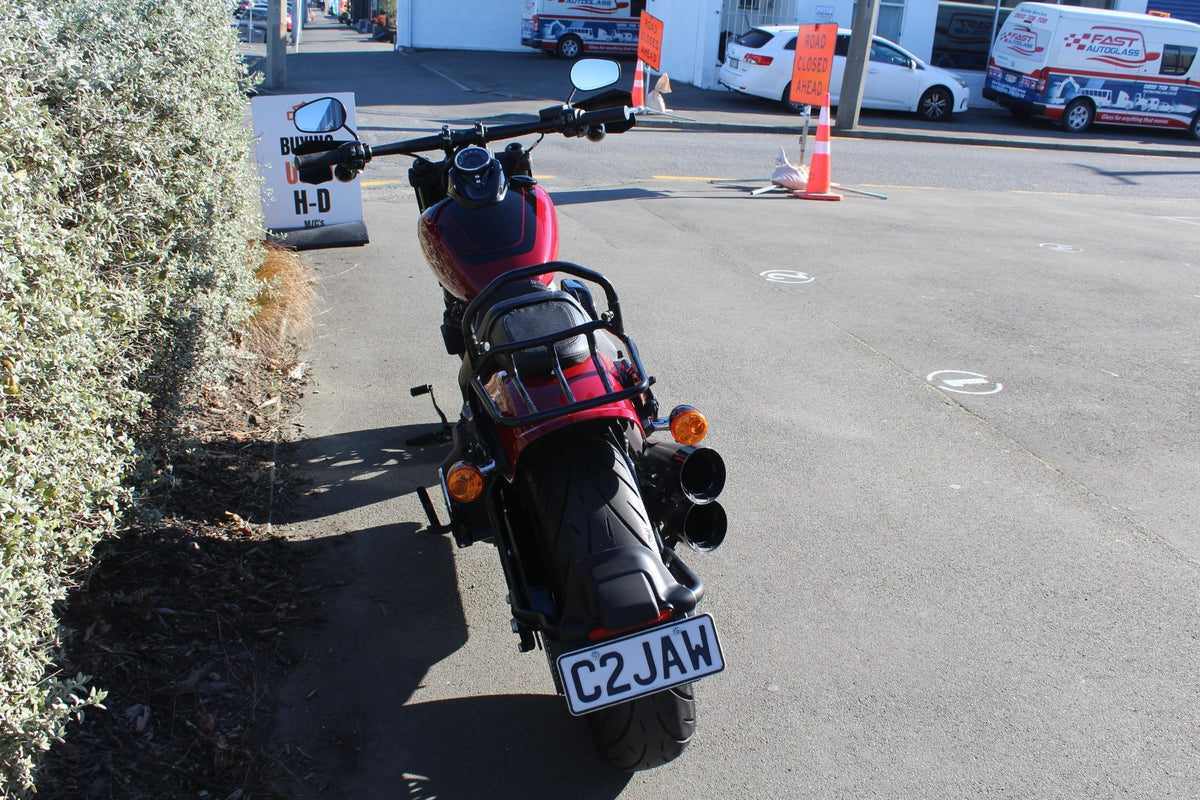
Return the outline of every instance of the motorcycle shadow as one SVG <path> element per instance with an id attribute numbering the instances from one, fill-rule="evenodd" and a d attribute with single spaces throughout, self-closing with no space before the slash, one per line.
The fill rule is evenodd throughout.
<path id="1" fill-rule="evenodd" d="M 431 669 L 463 648 L 469 636 L 449 537 L 426 535 L 417 523 L 403 522 L 353 530 L 305 545 L 317 549 L 307 565 L 304 584 L 312 587 L 295 613 L 308 623 L 287 632 L 289 648 L 300 656 L 279 689 L 273 741 L 290 759 L 277 791 L 293 800 L 343 798 L 395 798 L 566 797 L 605 800 L 618 796 L 630 778 L 604 765 L 595 753 L 586 721 L 569 716 L 562 698 L 552 695 L 487 695 L 420 701 Z"/>
<path id="2" fill-rule="evenodd" d="M 314 520 L 414 493 L 421 486 L 429 487 L 437 483 L 436 471 L 448 450 L 448 444 L 420 447 L 407 445 L 406 441 L 415 436 L 437 431 L 437 424 L 376 428 L 307 439 L 292 443 L 280 457 L 291 475 L 300 479 L 303 496 L 292 502 L 278 504 L 273 517 L 277 523 L 293 523 Z"/>
<path id="3" fill-rule="evenodd" d="M 386 796 L 414 800 L 472 800 L 487 797 L 575 798 L 579 800 L 608 800 L 619 796 L 632 777 L 605 766 L 596 755 L 585 721 L 570 717 L 561 698 L 548 695 L 495 695 L 426 702 L 407 706 L 394 713 L 393 738 L 371 765 L 376 774 L 359 786 L 365 793 L 351 793 L 351 797 L 384 796 L 370 793 L 373 787 L 387 786 L 402 787 Z"/>

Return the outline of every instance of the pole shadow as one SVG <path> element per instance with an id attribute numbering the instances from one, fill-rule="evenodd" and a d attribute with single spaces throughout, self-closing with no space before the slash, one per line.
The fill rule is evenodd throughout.
<path id="1" fill-rule="evenodd" d="M 355 431 L 303 440 L 290 444 L 280 456 L 290 474 L 297 476 L 306 487 L 302 496 L 274 510 L 274 520 L 279 523 L 298 523 L 330 516 L 413 493 L 420 487 L 437 483 L 437 469 L 448 450 L 448 444 L 423 447 L 406 445 L 406 441 L 412 437 L 437 431 L 440 425 L 395 426 Z"/>

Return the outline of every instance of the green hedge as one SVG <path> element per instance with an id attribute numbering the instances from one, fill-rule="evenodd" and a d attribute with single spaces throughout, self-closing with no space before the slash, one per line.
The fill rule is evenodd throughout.
<path id="1" fill-rule="evenodd" d="M 31 788 L 38 753 L 62 735 L 69 718 L 103 698 L 82 676 L 56 675 L 53 666 L 63 638 L 53 611 L 101 538 L 114 534 L 147 491 L 151 463 L 183 402 L 201 381 L 213 381 L 231 332 L 243 324 L 257 286 L 253 277 L 262 230 L 250 135 L 246 122 L 245 73 L 226 5 L 217 1 L 174 3 L 157 0 L 19 0 L 0 5 L 0 325 L 0 796 L 18 796 Z"/>

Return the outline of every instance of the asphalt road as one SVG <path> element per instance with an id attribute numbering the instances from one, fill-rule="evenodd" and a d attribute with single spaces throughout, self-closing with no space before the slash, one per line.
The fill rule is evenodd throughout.
<path id="1" fill-rule="evenodd" d="M 712 133 L 639 129 L 600 144 L 546 140 L 534 164 L 558 206 L 562 257 L 602 269 L 622 292 L 622 308 L 665 406 L 687 401 L 705 410 L 728 466 L 729 541 L 718 553 L 688 559 L 704 578 L 730 668 L 700 685 L 700 733 L 679 763 L 634 777 L 609 772 L 591 752 L 586 726 L 568 716 L 539 655 L 516 653 L 495 553 L 483 544 L 462 551 L 427 531 L 415 488 L 432 484 L 440 450 L 404 447 L 405 437 L 433 428 L 437 415 L 407 387 L 432 382 L 445 409 L 454 410 L 456 362 L 440 351 L 440 294 L 412 236 L 417 207 L 399 182 L 404 165 L 382 164 L 365 178 L 368 248 L 309 252 L 323 302 L 296 463 L 316 488 L 278 521 L 288 536 L 327 542 L 313 572 L 329 589 L 313 599 L 326 624 L 290 636 L 306 656 L 284 686 L 275 738 L 312 756 L 311 768 L 286 787 L 289 796 L 364 798 L 587 797 L 1193 798 L 1200 779 L 1195 743 L 1200 712 L 1200 566 L 1197 395 L 1196 195 L 1177 196 L 1177 177 L 1135 179 L 1152 187 L 1131 197 L 1097 173 L 1194 173 L 1187 154 L 1094 163 L 1089 192 L 907 180 L 885 166 L 976 162 L 991 170 L 993 156 L 902 142 L 834 141 L 835 178 L 888 195 L 823 204 L 748 193 L 753 159 L 795 139 L 762 131 L 742 134 L 746 161 L 711 158 Z M 358 102 L 371 138 L 468 117 L 526 111 L 532 90 L 507 98 L 461 90 L 468 79 L 396 54 L 367 51 L 372 67 Z M 342 80 L 358 51 L 324 73 Z M 855 172 L 874 157 L 873 174 Z"/>

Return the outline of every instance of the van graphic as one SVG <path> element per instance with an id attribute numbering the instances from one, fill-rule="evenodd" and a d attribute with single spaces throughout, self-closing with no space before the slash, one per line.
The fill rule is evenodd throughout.
<path id="1" fill-rule="evenodd" d="M 1136 68 L 1159 58 L 1160 54 L 1147 52 L 1142 33 L 1132 29 L 1101 26 L 1093 26 L 1088 33 L 1068 33 L 1064 38 L 1064 48 L 1086 52 L 1090 60 L 1121 67 Z"/>
<path id="2" fill-rule="evenodd" d="M 1046 46 L 1039 44 L 1037 32 L 1029 29 L 1011 29 L 1006 31 L 1002 31 L 998 38 L 998 43 L 1002 43 L 1018 55 L 1025 57 L 1031 57 L 1044 51 Z"/>
<path id="3" fill-rule="evenodd" d="M 599 14 L 611 14 L 624 13 L 631 3 L 627 1 L 609 0 L 564 0 L 571 11 L 580 11 Z"/>

